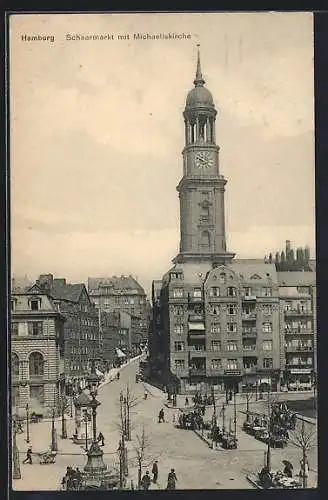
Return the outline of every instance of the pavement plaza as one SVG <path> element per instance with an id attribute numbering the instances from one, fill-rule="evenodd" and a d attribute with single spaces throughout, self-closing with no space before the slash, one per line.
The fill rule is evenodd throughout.
<path id="1" fill-rule="evenodd" d="M 117 450 L 120 437 L 119 424 L 120 418 L 119 395 L 128 383 L 134 399 L 137 404 L 131 411 L 132 431 L 132 441 L 127 443 L 129 464 L 128 484 L 132 479 L 135 486 L 137 481 L 136 436 L 141 435 L 143 427 L 148 441 L 143 468 L 143 473 L 147 470 L 151 471 L 152 462 L 157 458 L 159 467 L 158 485 L 150 488 L 162 489 L 166 487 L 167 475 L 171 468 L 175 469 L 178 478 L 177 489 L 253 489 L 246 477 L 248 473 L 257 471 L 262 467 L 266 445 L 241 430 L 245 415 L 240 412 L 245 410 L 245 403 L 241 396 L 237 402 L 237 428 L 238 450 L 213 450 L 192 431 L 177 429 L 172 418 L 179 410 L 166 407 L 167 395 L 155 387 L 142 383 L 134 383 L 138 362 L 133 362 L 122 369 L 120 379 L 105 384 L 99 389 L 97 398 L 101 403 L 97 415 L 97 432 L 101 431 L 105 435 L 104 460 L 108 467 L 118 466 L 118 457 Z M 69 439 L 64 440 L 60 438 L 61 423 L 59 419 L 56 423 L 58 438 L 58 453 L 55 464 L 47 465 L 39 465 L 35 456 L 33 465 L 21 465 L 21 480 L 13 480 L 13 488 L 19 490 L 60 490 L 60 482 L 68 465 L 82 469 L 86 463 L 86 456 L 81 446 L 75 444 Z M 51 439 L 51 420 L 29 425 L 33 452 L 43 452 L 49 447 Z M 297 474 L 302 451 L 289 443 L 288 448 L 272 450 L 272 469 L 282 469 L 282 459 L 291 460 Z M 313 448 L 308 454 L 310 468 L 309 487 L 315 487 L 317 479 L 317 449 Z M 24 434 L 17 434 L 17 443 L 21 456 L 21 462 L 25 455 L 27 447 Z M 266 407 L 266 401 L 252 402 L 249 408 L 254 411 L 260 411 Z M 230 402 L 226 410 L 226 426 L 233 417 L 233 406 Z M 67 418 L 68 438 L 74 434 L 74 419 Z M 165 423 L 158 424 L 158 411 L 164 407 Z M 178 406 L 184 407 L 185 396 L 178 396 Z M 213 411 L 211 407 L 207 407 L 205 418 L 210 419 Z M 224 400 L 223 396 L 217 399 L 218 413 Z M 143 399 L 146 390 L 149 397 Z"/>

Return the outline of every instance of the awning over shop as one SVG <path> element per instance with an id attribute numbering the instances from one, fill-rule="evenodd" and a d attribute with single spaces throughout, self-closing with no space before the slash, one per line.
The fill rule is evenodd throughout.
<path id="1" fill-rule="evenodd" d="M 116 349 L 116 353 L 118 357 L 126 357 L 126 355 L 121 349 L 117 348 Z"/>
<path id="2" fill-rule="evenodd" d="M 204 323 L 188 323 L 188 327 L 190 331 L 203 331 L 205 330 L 205 326 Z"/>

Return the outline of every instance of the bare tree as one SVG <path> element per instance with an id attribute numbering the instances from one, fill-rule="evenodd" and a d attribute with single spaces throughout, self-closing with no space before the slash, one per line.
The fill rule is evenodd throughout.
<path id="1" fill-rule="evenodd" d="M 149 467 L 153 461 L 158 459 L 160 457 L 160 453 L 156 456 L 150 454 L 149 449 L 151 442 L 149 436 L 146 435 L 144 426 L 143 426 L 141 435 L 136 435 L 136 444 L 134 448 L 135 449 L 138 468 L 138 488 L 141 489 L 142 471 L 144 467 Z"/>
<path id="2" fill-rule="evenodd" d="M 315 437 L 316 435 L 316 431 L 315 427 L 311 428 L 309 423 L 306 427 L 303 418 L 300 426 L 299 424 L 291 434 L 289 441 L 297 447 L 301 449 L 302 451 L 301 469 L 303 488 L 307 488 L 307 472 L 306 474 L 308 460 L 307 459 L 307 454 L 309 450 L 316 446 L 316 441 Z"/>
<path id="3" fill-rule="evenodd" d="M 250 389 L 248 385 L 246 388 L 245 396 L 246 404 L 246 420 L 248 423 L 249 419 L 249 413 L 250 409 L 249 407 L 252 400 L 254 396 L 254 392 L 250 390 Z"/>

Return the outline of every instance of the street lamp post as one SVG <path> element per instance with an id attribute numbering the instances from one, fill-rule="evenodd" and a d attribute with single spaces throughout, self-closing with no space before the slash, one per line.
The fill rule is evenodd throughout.
<path id="1" fill-rule="evenodd" d="M 57 439 L 55 425 L 55 408 L 53 408 L 52 415 L 52 420 L 51 439 L 51 450 L 54 451 L 58 451 L 57 443 Z"/>
<path id="2" fill-rule="evenodd" d="M 85 430 L 85 451 L 88 451 L 88 424 L 89 416 L 87 411 L 86 409 L 84 414 Z"/>
<path id="3" fill-rule="evenodd" d="M 268 383 L 268 434 L 267 449 L 266 462 L 267 468 L 270 472 L 271 470 L 271 427 L 272 423 L 271 420 L 272 416 L 271 415 L 270 396 L 270 387 Z"/>
<path id="4" fill-rule="evenodd" d="M 16 439 L 17 429 L 17 423 L 15 417 L 13 420 L 13 479 L 21 479 L 20 465 L 19 458 L 19 451 L 17 445 Z"/>
<path id="5" fill-rule="evenodd" d="M 62 408 L 61 406 L 62 413 L 61 418 L 62 416 L 62 436 L 61 434 L 62 439 L 67 439 L 67 429 L 65 415 L 65 406 L 64 401 L 65 403 L 64 396 L 62 396 Z"/>
<path id="6" fill-rule="evenodd" d="M 29 425 L 29 405 L 27 402 L 26 407 L 26 442 L 29 443 L 30 443 Z"/>

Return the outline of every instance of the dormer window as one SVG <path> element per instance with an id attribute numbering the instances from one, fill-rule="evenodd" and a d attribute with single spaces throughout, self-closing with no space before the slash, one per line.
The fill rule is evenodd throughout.
<path id="1" fill-rule="evenodd" d="M 41 298 L 37 297 L 34 297 L 29 299 L 29 304 L 30 308 L 32 311 L 36 311 L 40 309 L 41 307 Z"/>

